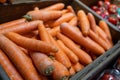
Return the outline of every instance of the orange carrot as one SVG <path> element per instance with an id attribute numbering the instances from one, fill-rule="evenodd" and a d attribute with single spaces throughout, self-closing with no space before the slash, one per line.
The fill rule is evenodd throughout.
<path id="1" fill-rule="evenodd" d="M 33 11 L 29 11 L 25 16 L 24 14 L 24 18 L 28 19 L 29 20 L 38 20 L 47 21 L 56 19 L 62 16 L 62 12 L 60 11 L 42 11 L 38 10 L 40 11 L 36 10 L 38 11 L 35 10 Z"/>
<path id="2" fill-rule="evenodd" d="M 84 36 L 87 36 L 89 33 L 90 28 L 90 24 L 88 19 L 87 16 L 83 10 L 79 10 L 77 13 L 79 23 L 78 24 Z"/>
<path id="3" fill-rule="evenodd" d="M 55 60 L 54 59 L 54 63 L 53 63 L 55 68 L 53 74 L 54 75 L 52 75 L 54 80 L 68 80 L 69 76 L 70 76 L 69 72 L 65 66 L 59 62 Z"/>
<path id="4" fill-rule="evenodd" d="M 45 8 L 41 9 L 44 10 L 59 10 L 63 9 L 65 5 L 62 3 L 57 3 L 55 4 L 54 4 Z"/>
<path id="5" fill-rule="evenodd" d="M 90 25 L 92 31 L 93 29 L 93 33 L 94 31 L 97 35 L 96 25 L 96 22 L 94 16 L 93 17 L 92 13 L 88 13 L 87 15 Z"/>
<path id="6" fill-rule="evenodd" d="M 77 26 L 77 17 L 73 17 L 69 22 L 70 25 L 73 26 Z"/>
<path id="7" fill-rule="evenodd" d="M 32 59 L 34 64 L 38 70 L 42 75 L 46 75 L 47 76 L 52 74 L 54 69 L 54 67 L 52 59 L 51 59 L 46 55 L 44 53 L 36 52 L 30 52 L 30 55 Z"/>
<path id="8" fill-rule="evenodd" d="M 57 42 L 59 46 L 65 53 L 67 55 L 71 62 L 76 63 L 77 63 L 79 59 L 78 58 L 69 48 L 67 48 L 61 40 L 57 40 Z"/>
<path id="9" fill-rule="evenodd" d="M 15 68 L 13 64 L 12 64 L 8 58 L 2 50 L 0 50 L 0 63 L 7 74 L 11 80 L 23 80 L 21 76 Z"/>
<path id="10" fill-rule="evenodd" d="M 97 35 L 96 34 L 96 33 L 91 30 L 90 30 L 88 35 L 91 37 L 89 38 L 91 38 L 101 46 L 106 50 L 110 49 L 110 45 L 109 47 L 106 42 L 101 38 Z M 98 41 L 98 39 L 99 39 L 99 40 Z"/>
<path id="11" fill-rule="evenodd" d="M 27 49 L 34 51 L 39 51 L 44 53 L 53 52 L 57 52 L 58 50 L 54 45 L 47 43 L 43 41 L 38 40 L 29 38 L 23 36 L 13 32 L 10 32 L 4 35 L 8 36 L 7 37 L 20 46 Z"/>
<path id="12" fill-rule="evenodd" d="M 68 11 L 73 13 L 74 15 L 75 13 L 75 12 L 73 8 L 71 8 L 73 7 L 69 5 L 68 7 L 67 5 L 67 9 Z"/>
<path id="13" fill-rule="evenodd" d="M 99 27 L 106 33 L 108 40 L 112 42 L 112 38 L 111 35 L 110 30 L 106 22 L 102 20 L 100 21 L 99 22 Z"/>
<path id="14" fill-rule="evenodd" d="M 0 24 L 0 29 L 12 26 L 24 23 L 26 22 L 26 19 L 22 18 L 20 19 L 19 19 L 11 21 L 4 23 Z"/>
<path id="15" fill-rule="evenodd" d="M 4 28 L 2 29 L 0 29 L 0 33 L 4 34 L 12 31 L 13 32 L 22 33 L 20 34 L 24 33 L 27 33 L 36 29 L 37 29 L 38 23 L 41 21 L 37 20 L 35 21 L 27 22 L 25 23 L 13 26 Z"/>
<path id="16" fill-rule="evenodd" d="M 95 54 L 100 55 L 104 53 L 105 51 L 102 47 L 88 37 L 84 37 L 80 31 L 79 32 L 75 30 L 75 28 L 71 26 L 67 23 L 62 23 L 60 28 L 62 33 L 63 33 L 67 36 L 73 40 L 77 43 L 86 48 L 87 48 L 92 52 L 97 53 Z"/>
<path id="17" fill-rule="evenodd" d="M 60 33 L 58 33 L 57 35 L 57 39 L 58 37 L 62 42 L 63 40 L 63 43 L 77 55 L 81 63 L 86 64 L 88 64 L 92 62 L 92 59 L 91 58 L 86 52 L 79 48 L 78 47 L 71 39 L 65 36 Z"/>
<path id="18" fill-rule="evenodd" d="M 51 23 L 51 27 L 55 27 L 60 25 L 61 23 L 69 21 L 74 17 L 74 14 L 72 13 L 67 13 L 63 15 L 54 22 L 53 23 L 52 25 Z"/>
<path id="19" fill-rule="evenodd" d="M 41 80 L 38 75 L 36 70 L 33 65 L 31 59 L 28 58 L 25 54 L 26 53 L 23 53 L 17 45 L 11 41 L 6 37 L 4 35 L 0 34 L 0 47 L 8 56 L 17 69 L 18 71 L 19 69 L 20 74 L 23 76 L 24 80 Z"/>
<path id="20" fill-rule="evenodd" d="M 55 53 L 55 59 L 61 63 L 68 68 L 72 67 L 71 66 L 71 63 L 69 59 L 66 54 L 62 51 L 54 38 L 50 35 L 49 36 L 51 40 L 53 45 L 54 44 L 59 50 L 57 50 L 59 51 Z"/>
<path id="21" fill-rule="evenodd" d="M 78 63 L 72 65 L 72 66 L 76 72 L 77 72 L 83 69 L 85 67 L 83 65 L 78 62 Z"/>
<path id="22" fill-rule="evenodd" d="M 60 26 L 58 26 L 53 28 L 49 30 L 48 29 L 49 35 L 50 33 L 53 37 L 56 36 L 57 33 L 60 32 Z"/>
<path id="23" fill-rule="evenodd" d="M 62 15 L 66 14 L 68 11 L 67 9 L 63 9 L 62 11 Z"/>
<path id="24" fill-rule="evenodd" d="M 69 70 L 70 76 L 72 76 L 76 73 L 72 65 L 71 68 Z"/>

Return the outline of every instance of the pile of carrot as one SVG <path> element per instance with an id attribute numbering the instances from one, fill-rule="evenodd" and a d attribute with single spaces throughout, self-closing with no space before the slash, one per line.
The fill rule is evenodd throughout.
<path id="1" fill-rule="evenodd" d="M 45 8 L 40 9 L 36 7 L 32 10 L 26 13 L 23 18 L 8 22 L 1 24 L 0 25 L 0 63 L 3 67 L 10 78 L 12 80 L 63 80 L 67 80 L 76 73 L 80 71 L 98 57 L 103 54 L 113 46 L 111 34 L 108 26 L 105 21 L 101 20 L 97 23 L 92 13 L 85 13 L 84 10 L 79 10 L 75 13 L 74 9 L 70 5 L 65 8 L 65 4 L 61 3 L 57 3 L 52 5 Z"/>

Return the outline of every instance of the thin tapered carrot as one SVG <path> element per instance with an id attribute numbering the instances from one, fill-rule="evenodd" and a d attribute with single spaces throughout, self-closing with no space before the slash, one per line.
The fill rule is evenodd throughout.
<path id="1" fill-rule="evenodd" d="M 11 80 L 23 80 L 21 76 L 18 72 L 14 66 L 10 61 L 9 59 L 1 49 L 0 52 L 0 63 L 7 74 Z"/>
<path id="2" fill-rule="evenodd" d="M 84 36 L 87 36 L 89 33 L 90 28 L 90 24 L 86 14 L 83 10 L 79 10 L 77 13 L 79 23 L 78 21 L 78 24 Z"/>
<path id="3" fill-rule="evenodd" d="M 6 33 L 5 35 L 14 42 L 20 46 L 27 49 L 34 51 L 38 51 L 46 53 L 51 52 L 57 52 L 58 50 L 54 45 L 47 43 L 43 41 L 38 40 L 29 38 L 23 36 L 13 32 L 8 32 L 10 33 Z"/>
<path id="4" fill-rule="evenodd" d="M 94 16 L 93 17 L 92 13 L 88 13 L 87 15 L 90 25 L 91 31 L 92 29 L 94 33 L 95 32 L 97 34 L 96 26 L 96 22 Z"/>
<path id="5" fill-rule="evenodd" d="M 67 13 L 63 15 L 50 25 L 52 26 L 50 27 L 55 27 L 60 25 L 61 23 L 69 21 L 75 16 L 74 14 L 69 12 L 70 13 Z"/>
<path id="6" fill-rule="evenodd" d="M 102 20 L 100 21 L 99 22 L 99 26 L 106 34 L 108 39 L 112 44 L 112 39 L 111 35 L 110 30 L 106 22 Z"/>
<path id="7" fill-rule="evenodd" d="M 30 52 L 30 55 L 32 59 L 34 64 L 38 70 L 42 75 L 46 75 L 47 76 L 52 74 L 54 69 L 54 67 L 52 59 L 51 59 L 46 55 L 44 53 L 36 52 Z"/>
<path id="8" fill-rule="evenodd" d="M 70 76 L 73 76 L 76 72 L 73 67 L 72 65 L 69 70 Z"/>
<path id="9" fill-rule="evenodd" d="M 32 63 L 31 59 L 27 57 L 27 55 L 21 51 L 19 47 L 14 43 L 6 37 L 4 35 L 0 34 L 0 48 L 4 51 L 15 66 L 16 68 L 20 73 L 25 80 L 41 80 L 39 77 L 37 72 Z"/>
<path id="10" fill-rule="evenodd" d="M 73 7 L 69 5 L 68 7 L 67 5 L 67 9 L 68 11 L 73 13 L 74 15 L 75 13 L 75 12 L 73 8 L 71 8 Z"/>
<path id="11" fill-rule="evenodd" d="M 54 64 L 53 62 L 55 68 L 53 74 L 54 75 L 52 75 L 54 80 L 68 80 L 69 76 L 70 76 L 69 72 L 65 66 L 56 60 L 54 60 Z"/>
<path id="12" fill-rule="evenodd" d="M 78 63 L 72 65 L 72 66 L 76 72 L 77 72 L 83 69 L 85 67 L 83 65 L 78 62 Z"/>
<path id="13" fill-rule="evenodd" d="M 35 11 L 30 11 L 25 14 L 27 15 L 24 15 L 24 19 L 25 18 L 29 20 L 38 20 L 47 21 L 56 19 L 62 16 L 62 12 L 60 11 L 39 11 L 41 10 L 37 11 L 39 10 L 33 10 Z"/>
<path id="14" fill-rule="evenodd" d="M 110 46 L 107 45 L 106 41 L 105 41 L 94 32 L 91 30 L 90 29 L 88 36 L 89 34 L 90 39 L 91 38 L 101 46 L 106 50 L 110 49 Z M 99 39 L 99 40 L 98 41 L 98 39 Z"/>
<path id="15" fill-rule="evenodd" d="M 54 4 L 45 8 L 41 9 L 44 10 L 60 10 L 64 8 L 65 4 L 63 3 L 57 3 L 55 4 Z"/>
<path id="16" fill-rule="evenodd" d="M 52 44 L 53 44 L 59 49 L 58 52 L 55 53 L 55 59 L 61 63 L 68 68 L 72 67 L 71 66 L 71 63 L 69 59 L 65 53 L 60 49 L 55 39 L 49 34 L 50 40 L 51 38 Z"/>
<path id="17" fill-rule="evenodd" d="M 61 42 L 62 40 L 64 44 L 75 53 L 78 57 L 80 62 L 84 64 L 88 64 L 92 62 L 92 59 L 91 58 L 86 52 L 79 48 L 78 47 L 71 39 L 67 37 L 60 33 L 58 33 L 57 36 L 57 38 L 61 40 Z"/>
<path id="18" fill-rule="evenodd" d="M 78 19 L 76 18 L 78 17 L 73 17 L 69 22 L 70 25 L 73 26 L 77 26 Z"/>
<path id="19" fill-rule="evenodd" d="M 94 41 L 92 40 L 88 37 L 84 37 L 81 32 L 82 31 L 77 31 L 74 29 L 76 28 L 71 26 L 67 23 L 62 23 L 60 27 L 62 33 L 69 37 L 70 38 L 77 43 L 84 47 L 89 49 L 91 51 L 99 55 L 103 54 L 105 51 L 103 48 Z"/>
<path id="20" fill-rule="evenodd" d="M 35 21 L 27 22 L 25 23 L 13 26 L 4 28 L 2 29 L 0 29 L 0 33 L 3 34 L 10 32 L 15 32 L 23 34 L 21 33 L 27 33 L 36 29 L 37 29 L 38 23 L 41 21 L 37 20 Z"/>
<path id="21" fill-rule="evenodd" d="M 60 32 L 60 26 L 58 26 L 53 28 L 49 30 L 48 29 L 49 34 L 53 36 L 53 37 L 56 36 L 57 33 Z"/>
<path id="22" fill-rule="evenodd" d="M 79 60 L 75 53 L 72 52 L 69 48 L 65 46 L 63 42 L 61 40 L 57 40 L 57 42 L 59 46 L 65 53 L 67 55 L 71 62 L 76 63 L 79 61 Z"/>
<path id="23" fill-rule="evenodd" d="M 26 22 L 26 19 L 22 18 L 20 19 L 19 19 L 7 22 L 0 24 L 0 29 L 12 26 L 24 23 Z"/>

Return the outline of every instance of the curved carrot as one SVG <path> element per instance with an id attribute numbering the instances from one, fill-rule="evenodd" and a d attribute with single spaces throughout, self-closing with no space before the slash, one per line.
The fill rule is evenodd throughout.
<path id="1" fill-rule="evenodd" d="M 33 11 L 29 11 L 25 16 L 24 14 L 24 18 L 28 19 L 29 20 L 38 20 L 47 21 L 56 19 L 62 16 L 62 12 L 60 11 L 42 11 L 38 10 L 40 11 L 36 10 L 38 11 L 35 10 Z"/>
<path id="2" fill-rule="evenodd" d="M 63 33 L 67 36 L 73 40 L 77 43 L 86 48 L 87 48 L 91 51 L 99 55 L 103 54 L 105 51 L 102 47 L 88 37 L 84 37 L 80 31 L 79 32 L 75 30 L 75 28 L 71 26 L 67 23 L 62 23 L 60 28 L 62 33 Z"/>
<path id="3" fill-rule="evenodd" d="M 52 75 L 54 80 L 68 80 L 69 76 L 70 76 L 69 72 L 65 66 L 59 62 L 55 60 L 54 61 L 54 65 L 55 69 L 54 70 L 53 75 Z"/>
<path id="4" fill-rule="evenodd" d="M 12 26 L 24 23 L 26 22 L 26 19 L 22 18 L 20 19 L 19 19 L 11 21 L 4 23 L 0 24 L 0 29 Z"/>
<path id="5" fill-rule="evenodd" d="M 96 34 L 96 33 L 91 30 L 90 29 L 88 36 L 89 34 L 90 39 L 91 38 L 101 46 L 106 50 L 110 49 L 110 45 L 109 47 L 106 42 L 101 38 L 97 35 Z M 99 39 L 99 40 L 98 41 L 98 39 Z"/>
<path id="6" fill-rule="evenodd" d="M 0 50 L 0 63 L 7 74 L 11 80 L 23 80 L 21 76 L 15 68 L 13 64 L 12 64 L 8 58 L 2 50 Z"/>
<path id="7" fill-rule="evenodd" d="M 59 51 L 55 53 L 55 59 L 61 63 L 68 68 L 72 67 L 71 66 L 71 63 L 69 59 L 65 53 L 60 49 L 55 39 L 50 35 L 49 36 L 51 40 L 53 45 L 54 44 L 59 50 L 57 50 Z"/>
<path id="8" fill-rule="evenodd" d="M 61 40 L 61 42 L 62 40 L 64 44 L 75 53 L 78 57 L 80 62 L 84 64 L 88 64 L 92 62 L 92 59 L 91 58 L 86 52 L 79 48 L 78 47 L 71 39 L 67 37 L 60 33 L 58 33 L 57 36 L 57 38 Z"/>
<path id="9" fill-rule="evenodd" d="M 54 4 L 45 8 L 41 9 L 44 10 L 59 10 L 63 9 L 65 5 L 63 4 L 65 3 L 58 3 Z"/>
<path id="10" fill-rule="evenodd" d="M 89 33 L 90 28 L 90 24 L 88 19 L 87 16 L 83 10 L 79 10 L 77 13 L 79 23 L 78 24 L 84 36 L 87 36 Z"/>
<path id="11" fill-rule="evenodd" d="M 33 61 L 33 62 L 38 70 L 42 75 L 46 75 L 47 76 L 52 74 L 54 70 L 54 67 L 52 59 L 51 59 L 46 55 L 44 53 L 36 52 L 30 52 L 30 55 Z"/>
<path id="12" fill-rule="evenodd" d="M 77 19 L 78 21 L 77 17 L 73 17 L 69 22 L 70 25 L 73 26 L 77 26 Z"/>
<path id="13" fill-rule="evenodd" d="M 60 32 L 60 26 L 58 26 L 53 28 L 49 30 L 48 29 L 49 34 L 53 36 L 53 37 L 56 36 L 57 33 Z"/>
<path id="14" fill-rule="evenodd" d="M 68 11 L 73 13 L 74 15 L 75 13 L 75 12 L 73 8 L 71 8 L 73 7 L 69 5 L 68 7 L 67 5 L 67 9 Z"/>
<path id="15" fill-rule="evenodd" d="M 72 65 L 69 70 L 70 76 L 73 76 L 76 72 L 73 67 Z"/>
<path id="16" fill-rule="evenodd" d="M 10 59 L 14 64 L 17 70 L 19 70 L 20 74 L 22 75 L 25 80 L 41 80 L 39 77 L 37 72 L 32 63 L 31 59 L 27 57 L 28 56 L 24 54 L 26 53 L 23 53 L 17 45 L 11 41 L 6 37 L 4 35 L 0 34 L 0 48 L 7 54 Z"/>
<path id="17" fill-rule="evenodd" d="M 36 29 L 37 29 L 38 25 L 38 23 L 41 21 L 37 20 L 35 21 L 33 21 L 24 23 L 17 25 L 9 27 L 8 27 L 1 29 L 0 28 L 0 33 L 3 34 L 10 32 L 15 32 L 23 34 L 21 33 L 27 33 Z"/>
<path id="18" fill-rule="evenodd" d="M 92 13 L 88 13 L 87 15 L 90 25 L 92 31 L 93 29 L 93 33 L 94 31 L 97 35 L 96 25 L 96 22 L 94 16 L 93 17 Z"/>
<path id="19" fill-rule="evenodd" d="M 38 40 L 25 37 L 13 32 L 10 32 L 4 35 L 8 36 L 7 37 L 20 46 L 27 49 L 34 51 L 39 51 L 45 53 L 53 52 L 57 52 L 58 50 L 54 45 L 47 43 L 43 41 Z"/>
<path id="20" fill-rule="evenodd" d="M 72 65 L 72 66 L 76 72 L 77 72 L 83 69 L 85 67 L 83 65 L 78 62 L 78 63 Z"/>
<path id="21" fill-rule="evenodd" d="M 52 26 L 50 27 L 55 27 L 60 25 L 61 23 L 66 22 L 72 19 L 75 15 L 72 13 L 67 13 L 63 15 L 50 25 Z"/>
<path id="22" fill-rule="evenodd" d="M 78 58 L 76 55 L 77 54 L 75 54 L 68 48 L 67 48 L 61 40 L 57 40 L 57 42 L 59 46 L 65 53 L 67 55 L 71 62 L 76 63 L 77 63 L 79 59 Z"/>

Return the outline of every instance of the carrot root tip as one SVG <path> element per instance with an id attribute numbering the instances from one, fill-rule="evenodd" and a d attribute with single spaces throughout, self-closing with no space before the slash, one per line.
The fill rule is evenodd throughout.
<path id="1" fill-rule="evenodd" d="M 53 73 L 54 69 L 54 67 L 52 66 L 48 66 L 45 70 L 45 75 L 51 75 Z"/>

